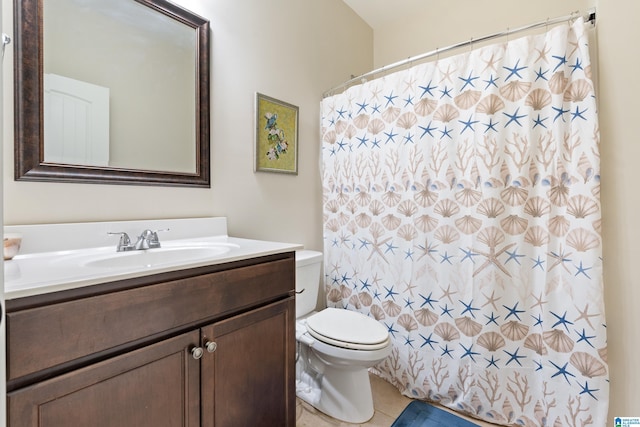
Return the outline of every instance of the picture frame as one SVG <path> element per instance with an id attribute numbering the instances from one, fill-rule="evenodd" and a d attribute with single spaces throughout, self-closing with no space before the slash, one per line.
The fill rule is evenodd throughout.
<path id="1" fill-rule="evenodd" d="M 256 92 L 255 103 L 255 153 L 254 172 L 274 172 L 298 175 L 298 125 L 299 107 L 285 102 Z"/>

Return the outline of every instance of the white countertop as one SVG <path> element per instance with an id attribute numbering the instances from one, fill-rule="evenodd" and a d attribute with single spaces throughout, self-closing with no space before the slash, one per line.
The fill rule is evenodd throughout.
<path id="1" fill-rule="evenodd" d="M 55 224 L 50 227 L 45 225 L 33 226 L 15 226 L 5 227 L 5 232 L 18 232 L 23 234 L 23 249 L 13 260 L 5 261 L 5 296 L 7 300 L 87 286 L 119 280 L 236 261 L 262 256 L 299 250 L 304 247 L 299 244 L 264 241 L 230 237 L 226 236 L 226 221 L 223 217 L 191 220 L 138 221 L 107 223 Z M 169 228 L 166 239 L 162 239 L 164 233 L 159 233 L 163 250 L 184 247 L 208 247 L 212 245 L 224 247 L 225 253 L 207 255 L 185 260 L 164 262 L 158 265 L 149 265 L 97 267 L 85 265 L 86 259 L 97 259 L 115 256 L 118 239 L 107 235 L 105 230 L 114 231 L 138 230 L 131 233 L 132 241 L 145 227 L 153 230 Z M 106 237 L 112 244 L 104 246 Z M 35 239 L 42 240 L 42 244 L 35 243 Z"/>

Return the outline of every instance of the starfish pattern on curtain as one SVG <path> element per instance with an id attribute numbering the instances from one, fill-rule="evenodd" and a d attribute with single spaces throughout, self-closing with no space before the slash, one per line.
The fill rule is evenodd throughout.
<path id="1" fill-rule="evenodd" d="M 393 353 L 374 369 L 410 397 L 435 401 L 478 418 L 505 425 L 548 426 L 605 426 L 608 407 L 608 366 L 603 294 L 598 119 L 585 24 L 579 20 L 536 35 L 476 49 L 470 52 L 410 68 L 361 84 L 322 101 L 321 118 L 325 277 L 328 305 L 364 312 L 385 325 L 393 339 Z"/>

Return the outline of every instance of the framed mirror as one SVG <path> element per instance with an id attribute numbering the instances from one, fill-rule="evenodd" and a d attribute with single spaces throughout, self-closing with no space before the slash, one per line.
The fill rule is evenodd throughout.
<path id="1" fill-rule="evenodd" d="M 15 45 L 14 79 L 15 91 L 15 180 L 123 184 L 210 187 L 209 21 L 165 0 L 14 0 Z"/>

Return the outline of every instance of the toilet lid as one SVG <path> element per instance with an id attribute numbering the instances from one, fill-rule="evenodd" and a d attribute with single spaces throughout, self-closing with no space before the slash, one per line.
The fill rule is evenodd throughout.
<path id="1" fill-rule="evenodd" d="M 317 339 L 326 343 L 341 347 L 365 350 L 374 350 L 384 348 L 389 342 L 388 329 L 375 320 L 361 313 L 345 309 L 327 308 L 311 316 L 306 319 L 307 329 L 309 333 Z"/>

